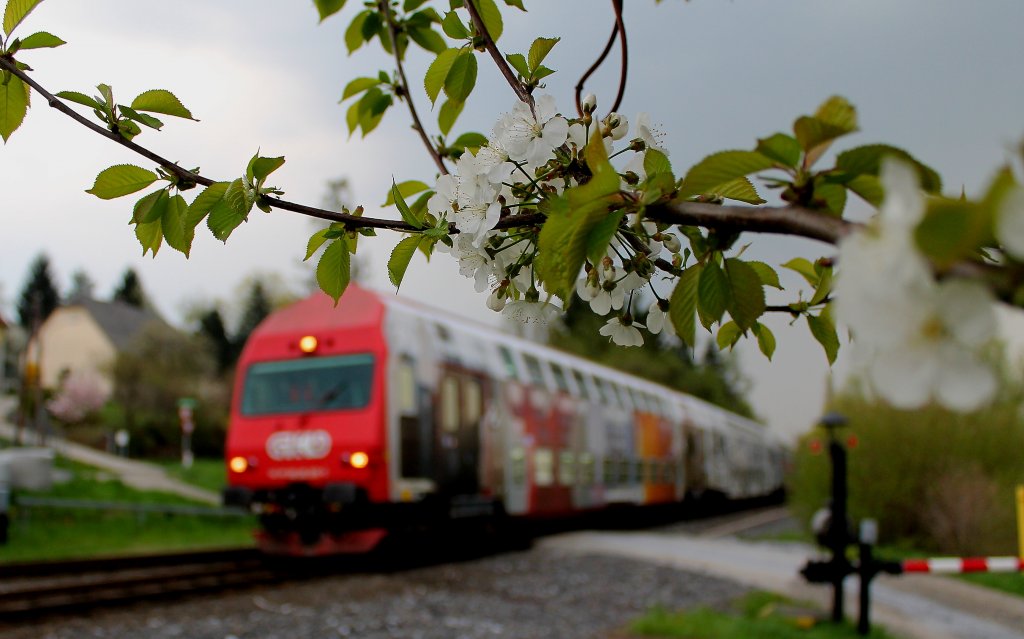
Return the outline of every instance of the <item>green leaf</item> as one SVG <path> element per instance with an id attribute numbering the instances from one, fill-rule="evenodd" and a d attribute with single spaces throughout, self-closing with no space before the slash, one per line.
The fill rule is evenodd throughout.
<path id="1" fill-rule="evenodd" d="M 410 26 L 407 31 L 410 39 L 424 49 L 437 54 L 447 49 L 447 44 L 442 36 L 428 26 Z"/>
<path id="2" fill-rule="evenodd" d="M 555 71 L 545 66 L 542 65 L 532 70 L 530 77 L 531 81 L 535 83 L 544 78 L 556 72 Z"/>
<path id="3" fill-rule="evenodd" d="M 992 243 L 992 208 L 980 206 L 968 201 L 944 199 L 929 200 L 924 218 L 917 227 L 914 234 L 917 245 L 925 255 L 932 259 L 940 267 L 944 267 L 973 254 L 978 247 Z"/>
<path id="4" fill-rule="evenodd" d="M 505 4 L 509 6 L 512 6 L 521 10 L 525 12 L 526 10 L 523 5 L 522 0 L 504 0 Z"/>
<path id="5" fill-rule="evenodd" d="M 412 258 L 423 239 L 422 235 L 412 235 L 401 240 L 396 246 L 392 253 L 388 262 L 388 272 L 391 283 L 397 288 L 400 286 Z"/>
<path id="6" fill-rule="evenodd" d="M 494 0 L 473 0 L 485 28 L 493 41 L 497 42 L 503 32 L 503 19 L 501 13 Z"/>
<path id="7" fill-rule="evenodd" d="M 38 32 L 21 39 L 20 50 L 44 48 L 53 48 L 61 46 L 67 43 L 60 38 L 47 32 Z"/>
<path id="8" fill-rule="evenodd" d="M 228 187 L 224 196 L 224 200 L 232 209 L 237 214 L 242 216 L 243 221 L 251 210 L 254 203 L 253 193 L 240 177 L 232 182 Z"/>
<path id="9" fill-rule="evenodd" d="M 690 169 L 683 181 L 680 196 L 687 197 L 716 192 L 716 188 L 751 173 L 769 168 L 773 165 L 773 160 L 759 153 L 751 151 L 723 151 L 706 157 Z"/>
<path id="10" fill-rule="evenodd" d="M 447 12 L 441 22 L 442 30 L 451 38 L 457 40 L 463 40 L 470 37 L 470 32 L 461 19 L 455 11 Z"/>
<path id="11" fill-rule="evenodd" d="M 666 173 L 672 177 L 672 167 L 667 155 L 655 149 L 647 149 L 645 153 L 643 163 L 646 174 L 650 178 L 656 175 Z"/>
<path id="12" fill-rule="evenodd" d="M 207 226 L 215 238 L 225 243 L 231 234 L 244 220 L 244 216 L 238 214 L 224 198 L 213 205 L 209 213 L 207 220 Z"/>
<path id="13" fill-rule="evenodd" d="M 424 224 L 424 219 L 411 210 L 405 200 L 397 184 L 393 180 L 393 186 L 391 192 L 391 198 L 399 210 L 403 220 L 408 224 L 418 229 L 423 228 Z"/>
<path id="14" fill-rule="evenodd" d="M 530 70 L 525 55 L 518 53 L 506 54 L 506 59 L 515 70 L 524 78 L 528 78 L 530 75 Z"/>
<path id="15" fill-rule="evenodd" d="M 346 113 L 346 122 L 349 132 L 349 138 L 353 134 L 358 127 L 360 114 L 360 101 L 352 103 Z"/>
<path id="16" fill-rule="evenodd" d="M 322 22 L 327 18 L 341 10 L 345 4 L 346 0 L 313 0 L 319 14 L 320 22 Z"/>
<path id="17" fill-rule="evenodd" d="M 560 40 L 560 38 L 545 38 L 541 37 L 534 40 L 529 51 L 529 65 L 530 69 L 535 69 L 539 68 L 543 61 L 552 49 Z"/>
<path id="18" fill-rule="evenodd" d="M 780 290 L 783 290 L 776 271 L 769 265 L 763 262 L 757 261 L 748 261 L 747 264 L 755 270 L 763 285 L 770 286 Z"/>
<path id="19" fill-rule="evenodd" d="M 751 181 L 745 177 L 740 177 L 718 186 L 707 194 L 735 200 L 757 205 L 766 202 L 760 197 Z"/>
<path id="20" fill-rule="evenodd" d="M 763 286 L 761 279 L 756 270 L 748 264 L 736 258 L 725 259 L 725 271 L 729 281 L 730 291 L 727 307 L 731 317 L 743 331 L 750 329 L 761 315 L 765 312 L 766 304 Z"/>
<path id="21" fill-rule="evenodd" d="M 384 25 L 381 13 L 377 11 L 371 11 L 366 17 L 361 26 L 361 34 L 364 41 L 368 42 L 384 30 Z M 392 52 L 390 48 L 390 38 L 381 37 L 381 44 L 389 54 Z"/>
<path id="22" fill-rule="evenodd" d="M 479 133 L 473 132 L 468 132 L 462 134 L 452 142 L 450 146 L 457 148 L 477 149 L 486 145 L 487 145 L 488 141 L 486 137 Z"/>
<path id="23" fill-rule="evenodd" d="M 916 170 L 923 189 L 931 193 L 940 193 L 942 188 L 941 178 L 935 170 L 919 161 L 909 153 L 899 148 L 882 144 L 873 144 L 853 148 L 839 154 L 836 159 L 836 168 L 848 181 L 862 175 L 878 176 L 883 158 L 892 157 L 902 160 L 912 165 Z M 860 193 L 851 187 L 856 192 Z"/>
<path id="24" fill-rule="evenodd" d="M 393 189 L 389 191 L 388 196 L 385 202 L 382 206 L 389 206 L 395 203 L 394 194 L 395 187 L 404 199 L 416 194 L 428 190 L 430 187 L 424 182 L 416 180 L 408 180 L 401 183 L 393 184 Z"/>
<path id="25" fill-rule="evenodd" d="M 456 48 L 452 48 L 439 53 L 432 63 L 429 66 L 424 78 L 424 85 L 426 92 L 432 103 L 435 103 L 437 97 L 444 86 L 447 77 L 456 59 L 460 56 L 461 50 Z"/>
<path id="26" fill-rule="evenodd" d="M 154 222 L 162 218 L 169 199 L 168 193 L 166 189 L 162 188 L 145 196 L 137 201 L 133 209 L 132 222 L 137 224 Z"/>
<path id="27" fill-rule="evenodd" d="M 374 129 L 380 122 L 385 111 L 390 107 L 393 102 L 393 95 L 386 93 L 377 88 L 372 88 L 366 92 L 362 98 L 356 103 L 358 106 L 358 124 L 362 131 L 363 138 Z"/>
<path id="28" fill-rule="evenodd" d="M 813 197 L 815 201 L 820 200 L 824 205 L 826 210 L 838 216 L 841 216 L 845 207 L 847 196 L 846 188 L 840 184 L 831 183 L 819 178 L 815 182 Z"/>
<path id="29" fill-rule="evenodd" d="M 365 40 L 363 36 L 363 26 L 367 19 L 373 12 L 367 9 L 357 14 L 347 28 L 344 37 L 347 49 L 349 55 L 361 47 Z"/>
<path id="30" fill-rule="evenodd" d="M 471 48 L 460 51 L 453 62 L 447 76 L 444 81 L 444 91 L 449 98 L 458 102 L 465 102 L 475 86 L 478 69 L 478 64 L 475 56 Z"/>
<path id="31" fill-rule="evenodd" d="M 284 156 L 276 157 L 260 157 L 254 156 L 250 162 L 249 169 L 253 179 L 257 182 L 262 182 L 272 173 L 282 166 L 285 162 Z"/>
<path id="32" fill-rule="evenodd" d="M 720 327 L 716 337 L 716 342 L 720 351 L 727 348 L 731 349 L 739 340 L 743 335 L 743 331 L 733 320 L 725 323 Z"/>
<path id="33" fill-rule="evenodd" d="M 614 167 L 610 164 L 603 141 L 596 130 L 585 150 L 586 162 L 592 173 L 591 181 L 566 190 L 561 197 L 551 199 L 551 209 L 547 220 L 541 230 L 538 241 L 539 254 L 535 265 L 548 291 L 564 300 L 571 299 L 578 275 L 588 254 L 604 253 L 608 245 L 602 239 L 607 236 L 607 227 L 600 225 L 604 218 L 608 217 L 613 195 L 619 193 L 620 179 Z"/>
<path id="34" fill-rule="evenodd" d="M 8 0 L 4 16 L 3 25 L 5 33 L 9 36 L 18 25 L 42 0 Z"/>
<path id="35" fill-rule="evenodd" d="M 595 265 L 600 263 L 602 259 L 607 253 L 608 247 L 618 230 L 625 215 L 625 211 L 615 211 L 601 217 L 593 227 L 587 237 L 586 250 L 586 257 Z"/>
<path id="36" fill-rule="evenodd" d="M 350 280 L 350 254 L 343 238 L 338 238 L 329 244 L 319 260 L 316 271 L 316 276 L 318 284 L 323 291 L 334 299 L 336 304 L 347 287 Z"/>
<path id="37" fill-rule="evenodd" d="M 162 243 L 163 233 L 162 224 L 160 220 L 147 223 L 139 223 L 135 225 L 135 234 L 143 249 L 143 257 L 148 251 L 152 251 L 154 257 L 155 257 Z"/>
<path id="38" fill-rule="evenodd" d="M 95 99 L 82 93 L 73 91 L 62 91 L 55 94 L 56 96 L 75 103 L 95 109 L 99 111 L 105 111 L 105 106 Z"/>
<path id="39" fill-rule="evenodd" d="M 781 266 L 790 270 L 797 272 L 805 278 L 811 286 L 817 287 L 820 281 L 820 276 L 815 269 L 813 264 L 809 260 L 799 257 L 790 260 Z"/>
<path id="40" fill-rule="evenodd" d="M 104 170 L 97 176 L 93 188 L 85 191 L 102 199 L 112 199 L 136 192 L 150 185 L 158 179 L 158 175 L 148 170 L 132 165 L 115 165 Z"/>
<path id="41" fill-rule="evenodd" d="M 776 340 L 771 330 L 766 326 L 756 321 L 751 329 L 757 339 L 758 345 L 762 353 L 766 356 L 769 361 L 771 360 L 776 348 Z"/>
<path id="42" fill-rule="evenodd" d="M 170 198 L 161 219 L 161 224 L 164 240 L 167 245 L 189 257 L 192 241 L 194 237 L 194 228 L 187 229 L 184 222 L 188 206 L 184 199 L 181 195 L 176 195 Z"/>
<path id="43" fill-rule="evenodd" d="M 756 151 L 767 157 L 783 165 L 795 168 L 799 161 L 801 153 L 801 148 L 799 142 L 793 137 L 783 133 L 776 133 L 768 137 L 758 140 Z"/>
<path id="44" fill-rule="evenodd" d="M 147 114 L 138 112 L 131 108 L 123 105 L 117 105 L 122 114 L 135 121 L 151 128 L 158 130 L 162 128 L 163 124 L 160 120 Z"/>
<path id="45" fill-rule="evenodd" d="M 833 96 L 821 105 L 814 116 L 801 116 L 794 124 L 794 132 L 801 147 L 805 152 L 804 167 L 811 167 L 827 149 L 833 140 L 857 130 L 857 120 L 856 109 L 842 97 Z"/>
<path id="46" fill-rule="evenodd" d="M 309 260 L 324 243 L 329 239 L 328 235 L 332 228 L 328 227 L 314 233 L 310 238 L 307 244 L 307 250 L 303 261 Z"/>
<path id="47" fill-rule="evenodd" d="M 224 195 L 230 183 L 226 182 L 216 182 L 206 188 L 196 197 L 188 208 L 184 224 L 188 227 L 193 229 L 209 214 L 213 207 L 223 200 Z"/>
<path id="48" fill-rule="evenodd" d="M 29 104 L 29 97 L 28 88 L 19 77 L 10 75 L 6 84 L 0 83 L 0 135 L 6 143 L 15 130 L 19 128 L 26 116 Z"/>
<path id="49" fill-rule="evenodd" d="M 834 322 L 831 316 L 831 303 L 821 312 L 819 316 L 806 315 L 807 323 L 812 334 L 823 348 L 830 365 L 834 363 L 837 356 L 840 345 Z"/>
<path id="50" fill-rule="evenodd" d="M 447 135 L 466 104 L 450 99 L 444 102 L 439 110 L 438 119 L 438 124 L 442 135 Z"/>
<path id="51" fill-rule="evenodd" d="M 869 203 L 877 207 L 880 206 L 884 198 L 884 190 L 879 179 L 874 175 L 860 175 L 845 183 L 846 188 L 855 193 Z"/>
<path id="52" fill-rule="evenodd" d="M 697 288 L 698 300 L 697 310 L 706 329 L 712 324 L 719 321 L 729 305 L 730 289 L 729 280 L 725 273 L 714 259 L 710 259 L 705 265 L 701 273 Z"/>
<path id="53" fill-rule="evenodd" d="M 137 110 L 164 114 L 194 120 L 196 120 L 189 111 L 170 91 L 157 89 L 144 92 L 136 97 L 130 107 Z"/>
<path id="54" fill-rule="evenodd" d="M 699 262 L 683 271 L 678 280 L 670 298 L 669 316 L 677 335 L 692 349 L 695 345 L 695 339 L 696 323 L 695 319 L 698 303 L 698 285 L 703 267 Z"/>
<path id="55" fill-rule="evenodd" d="M 813 306 L 818 304 L 825 300 L 831 292 L 833 279 L 833 270 L 831 266 L 825 267 L 819 267 L 815 269 L 819 277 L 819 281 L 815 289 L 815 292 L 810 301 L 809 304 Z"/>
<path id="56" fill-rule="evenodd" d="M 352 96 L 367 90 L 380 84 L 380 80 L 377 78 L 365 77 L 359 77 L 349 82 L 344 89 L 341 101 L 345 100 Z"/>

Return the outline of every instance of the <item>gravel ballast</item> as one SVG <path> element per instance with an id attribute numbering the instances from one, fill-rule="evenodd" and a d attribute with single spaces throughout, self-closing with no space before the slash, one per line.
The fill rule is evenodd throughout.
<path id="1" fill-rule="evenodd" d="M 629 621 L 655 605 L 678 610 L 703 605 L 721 606 L 746 592 L 744 587 L 718 578 L 618 557 L 565 553 L 547 549 L 538 549 L 393 573 L 341 575 L 165 603 L 138 605 L 126 609 L 99 611 L 85 618 L 65 618 L 7 629 L 1 634 L 12 639 L 83 639 L 87 637 L 120 638 L 128 637 L 210 639 L 276 639 L 357 637 L 361 639 L 481 639 L 499 637 L 539 639 L 589 639 L 614 635 Z"/>

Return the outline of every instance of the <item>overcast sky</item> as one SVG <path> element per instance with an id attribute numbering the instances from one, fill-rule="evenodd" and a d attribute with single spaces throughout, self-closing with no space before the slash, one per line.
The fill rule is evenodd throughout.
<path id="1" fill-rule="evenodd" d="M 629 0 L 625 9 L 631 56 L 625 115 L 647 110 L 662 132 L 678 173 L 715 150 L 752 147 L 756 138 L 780 131 L 832 94 L 842 94 L 858 106 L 862 131 L 838 148 L 884 141 L 905 148 L 943 174 L 948 193 L 978 193 L 1024 135 L 1024 87 L 1019 70 L 1024 51 L 1018 28 L 1024 23 L 1024 4 L 1018 0 L 955 1 L 951 0 L 664 0 Z M 70 42 L 62 49 L 25 52 L 38 80 L 53 90 L 91 91 L 100 82 L 111 84 L 122 102 L 151 87 L 171 89 L 202 122 L 168 122 L 163 132 L 145 131 L 138 142 L 218 180 L 235 178 L 258 147 L 264 155 L 286 155 L 287 163 L 272 179 L 293 201 L 320 204 L 328 179 L 348 178 L 351 202 L 365 205 L 369 216 L 391 215 L 378 209 L 393 179 L 432 179 L 433 166 L 409 128 L 407 112 L 395 107 L 370 138 L 348 137 L 338 99 L 348 78 L 393 69 L 389 59 L 371 49 L 346 56 L 342 34 L 359 1 L 318 27 L 313 2 L 269 0 L 45 0 L 19 31 L 48 30 Z M 313 223 L 288 213 L 254 213 L 224 246 L 205 233 L 198 233 L 191 260 L 165 247 L 156 259 L 144 258 L 128 224 L 132 198 L 103 202 L 85 193 L 96 173 L 115 163 L 150 164 L 89 132 L 36 100 L 25 124 L 0 151 L 0 292 L 5 314 L 10 315 L 32 257 L 45 250 L 64 291 L 74 270 L 82 268 L 96 281 L 98 296 L 110 295 L 125 267 L 135 267 L 163 315 L 179 321 L 188 305 L 232 297 L 240 281 L 255 272 L 276 273 L 300 288 L 313 267 L 299 265 Z M 804 431 L 821 409 L 829 371 L 802 323 L 790 329 L 784 316 L 769 319 L 780 345 L 771 365 L 747 347 L 736 349 L 757 411 L 785 435 Z M 509 12 L 500 44 L 505 51 L 525 51 L 535 36 L 565 36 L 548 60 L 557 71 L 547 86 L 563 111 L 572 112 L 572 87 L 608 37 L 612 17 L 608 3 L 525 0 L 530 13 Z M 487 322 L 497 319 L 443 255 L 425 269 L 417 261 L 400 292 Z M 500 113 L 513 107 L 514 95 L 482 56 L 479 85 L 457 127 L 488 132 Z M 760 238 L 747 254 L 777 264 L 798 253 L 813 259 L 832 250 L 818 243 Z M 387 291 L 386 259 L 397 237 L 360 244 L 372 287 Z M 618 78 L 616 60 L 587 86 L 607 109 Z M 420 111 L 430 108 L 419 85 L 426 59 L 408 69 Z M 851 201 L 852 213 L 866 215 L 867 206 Z M 800 282 L 787 277 L 794 298 Z"/>

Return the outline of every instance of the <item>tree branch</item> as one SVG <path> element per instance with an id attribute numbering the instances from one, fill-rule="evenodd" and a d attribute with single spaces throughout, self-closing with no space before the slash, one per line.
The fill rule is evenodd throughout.
<path id="1" fill-rule="evenodd" d="M 700 202 L 678 201 L 650 206 L 646 209 L 646 218 L 664 223 L 741 231 L 798 236 L 835 244 L 852 230 L 861 226 L 859 223 L 847 221 L 827 214 L 796 206 L 782 207 L 751 207 L 731 205 L 727 206 Z"/>
<path id="2" fill-rule="evenodd" d="M 617 37 L 621 39 L 622 61 L 620 73 L 620 82 L 616 97 L 610 112 L 614 112 L 618 110 L 624 95 L 627 74 L 628 52 L 624 23 L 622 19 L 622 0 L 611 0 L 616 16 L 615 23 L 607 43 L 597 59 L 580 78 L 575 87 L 575 99 L 578 115 L 583 116 L 581 96 L 585 83 L 589 78 L 604 62 L 611 50 Z"/>
<path id="3" fill-rule="evenodd" d="M 617 96 L 613 105 L 610 111 L 617 112 L 624 96 L 628 67 L 628 46 L 625 26 L 622 15 L 623 8 L 623 4 L 622 0 L 612 0 L 613 7 L 616 15 L 616 26 L 619 36 L 621 57 L 620 80 Z"/>
<path id="4" fill-rule="evenodd" d="M 399 51 L 397 27 L 394 20 L 389 1 L 385 0 L 379 0 L 378 6 L 384 15 L 388 25 L 396 65 L 403 92 L 402 96 L 407 103 L 413 122 L 413 127 L 417 132 L 422 142 L 426 146 L 441 174 L 449 174 L 448 170 L 441 155 L 430 141 L 421 122 L 413 102 L 409 84 L 404 71 L 401 52 Z"/>
<path id="5" fill-rule="evenodd" d="M 464 4 L 478 33 L 484 41 L 485 48 L 498 68 L 520 100 L 530 106 L 532 112 L 534 108 L 534 99 L 527 87 L 517 79 L 515 72 L 501 54 L 483 22 L 472 0 L 467 0 Z"/>

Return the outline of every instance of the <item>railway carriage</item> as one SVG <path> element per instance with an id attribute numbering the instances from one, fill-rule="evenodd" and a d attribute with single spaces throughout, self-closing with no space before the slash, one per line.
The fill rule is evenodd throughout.
<path id="1" fill-rule="evenodd" d="M 270 315 L 252 334 L 240 357 L 226 445 L 228 474 L 225 503 L 250 508 L 262 517 L 261 543 L 267 550 L 308 554 L 369 549 L 390 529 L 461 518 L 542 517 L 562 516 L 620 505 L 668 504 L 710 494 L 741 500 L 781 490 L 783 447 L 763 427 L 693 397 L 550 348 L 394 296 L 374 293 L 351 285 L 337 305 L 320 293 Z"/>

